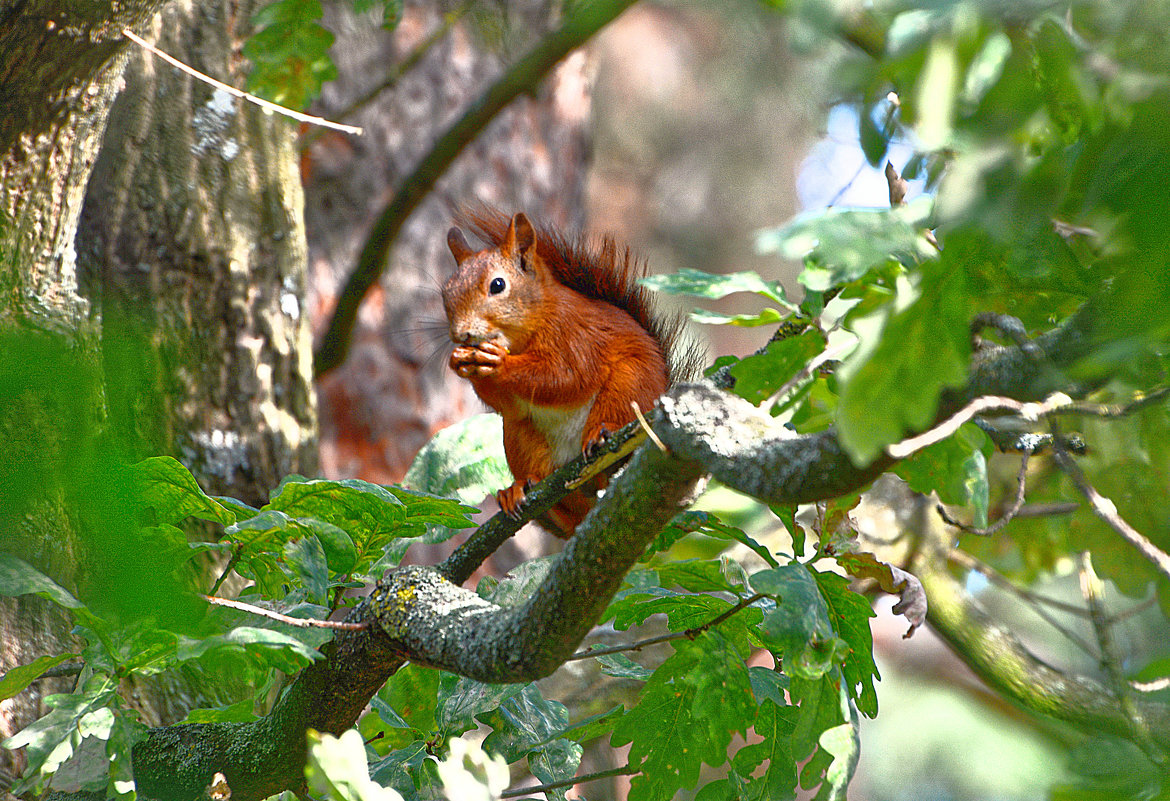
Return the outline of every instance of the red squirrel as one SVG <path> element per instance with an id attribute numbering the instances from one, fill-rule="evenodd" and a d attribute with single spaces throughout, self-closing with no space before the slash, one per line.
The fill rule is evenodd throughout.
<path id="1" fill-rule="evenodd" d="M 646 268 L 608 237 L 594 243 L 569 238 L 548 227 L 534 226 L 523 212 L 509 217 L 493 209 L 462 213 L 460 220 L 491 246 L 483 251 L 471 248 L 459 227 L 451 227 L 446 240 L 458 266 L 441 290 L 454 350 L 448 363 L 453 371 L 471 382 L 477 395 L 503 418 L 504 450 L 515 483 L 496 494 L 502 510 L 514 516 L 528 488 L 635 418 L 630 402 L 647 411 L 672 382 L 675 373 L 694 365 L 698 355 L 680 344 L 682 320 L 653 313 L 648 291 L 636 283 Z M 593 500 L 579 491 L 560 501 L 549 514 L 562 537 L 569 537 L 591 507 Z"/>

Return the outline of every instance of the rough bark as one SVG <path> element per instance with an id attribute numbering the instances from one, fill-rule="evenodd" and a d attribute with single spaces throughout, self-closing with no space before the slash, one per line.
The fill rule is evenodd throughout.
<path id="1" fill-rule="evenodd" d="M 310 337 L 306 307 L 306 249 L 294 123 L 233 98 L 138 49 L 127 72 L 126 89 L 115 103 L 107 136 L 87 193 L 78 247 L 82 283 L 103 320 L 104 365 L 112 415 L 133 424 L 140 456 L 167 454 L 178 457 L 212 494 L 227 494 L 258 506 L 288 472 L 312 474 L 316 466 L 316 410 L 310 370 Z M 195 3 L 186 0 L 169 5 L 142 34 L 200 71 L 235 87 L 244 84 L 248 65 L 240 53 L 258 2 Z"/>

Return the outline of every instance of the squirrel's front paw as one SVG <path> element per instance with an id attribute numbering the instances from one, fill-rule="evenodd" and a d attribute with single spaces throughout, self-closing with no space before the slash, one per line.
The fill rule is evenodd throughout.
<path id="1" fill-rule="evenodd" d="M 450 366 L 460 377 L 467 378 L 489 376 L 497 370 L 507 353 L 503 347 L 490 341 L 474 346 L 460 346 L 455 348 L 450 359 Z"/>
<path id="2" fill-rule="evenodd" d="M 535 484 L 534 479 L 530 478 L 526 480 L 516 480 L 512 485 L 497 492 L 497 500 L 502 510 L 510 517 L 519 518 L 519 508 L 525 497 L 527 490 Z"/>
<path id="3" fill-rule="evenodd" d="M 611 434 L 610 427 L 603 423 L 593 434 L 586 439 L 583 445 L 582 451 L 586 459 L 592 460 L 596 457 L 601 448 L 608 440 Z M 615 425 L 612 430 L 616 430 L 621 427 Z"/>

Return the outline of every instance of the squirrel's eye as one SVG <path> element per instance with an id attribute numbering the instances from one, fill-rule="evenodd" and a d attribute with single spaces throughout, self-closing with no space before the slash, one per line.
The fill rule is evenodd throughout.
<path id="1" fill-rule="evenodd" d="M 493 295 L 498 294 L 504 291 L 506 284 L 505 280 L 501 277 L 494 277 L 489 285 L 489 293 Z"/>

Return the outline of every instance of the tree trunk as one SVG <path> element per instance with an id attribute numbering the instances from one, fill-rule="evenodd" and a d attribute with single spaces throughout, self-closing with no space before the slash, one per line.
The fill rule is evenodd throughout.
<path id="1" fill-rule="evenodd" d="M 286 473 L 316 470 L 316 425 L 305 302 L 303 208 L 291 122 L 245 107 L 147 55 L 120 36 L 124 26 L 153 38 L 150 28 L 167 32 L 162 48 L 226 82 L 240 86 L 245 67 L 240 56 L 254 4 L 177 4 L 148 26 L 161 2 L 95 3 L 62 11 L 57 3 L 0 6 L 0 338 L 0 549 L 27 560 L 75 593 L 101 596 L 103 568 L 113 560 L 140 561 L 151 556 L 106 538 L 97 548 L 91 505 L 111 466 L 147 455 L 172 454 L 189 465 L 209 492 L 229 494 L 257 505 Z M 39 597 L 0 598 L 0 672 L 43 655 L 79 650 L 68 621 Z M 202 688 L 153 683 L 122 688 L 150 725 L 181 719 Z M 72 677 L 37 681 L 0 710 L 0 733 L 10 735 L 47 712 L 42 696 L 72 689 Z M 0 759 L 0 788 L 23 770 L 23 753 L 6 751 Z M 126 90 L 110 112 L 127 60 Z"/>
<path id="2" fill-rule="evenodd" d="M 66 9 L 51 0 L 0 3 L 0 337 L 0 454 L 0 549 L 17 554 L 58 578 L 65 587 L 76 587 L 80 560 L 77 521 L 66 502 L 67 486 L 61 468 L 74 453 L 75 437 L 100 419 L 97 325 L 88 316 L 88 303 L 79 295 L 73 244 L 84 191 L 125 61 L 127 44 L 118 31 L 124 26 L 136 27 L 161 5 L 161 0 L 72 4 Z M 72 623 L 54 607 L 32 596 L 0 600 L 0 671 L 34 660 L 37 656 L 77 649 L 69 633 Z M 43 695 L 70 690 L 72 678 L 41 681 L 0 707 L 0 733 L 7 736 L 44 714 Z M 23 768 L 23 755 L 5 751 L 0 756 L 0 785 L 7 786 Z"/>
<path id="3" fill-rule="evenodd" d="M 316 468 L 316 408 L 311 379 L 309 327 L 305 313 L 305 247 L 302 194 L 297 167 L 294 124 L 190 77 L 146 53 L 138 53 L 112 114 L 109 133 L 89 186 L 78 243 L 82 279 L 101 315 L 109 404 L 134 426 L 141 455 L 172 454 L 186 465 L 210 494 L 229 494 L 257 507 L 288 472 L 313 473 Z M 150 28 L 161 49 L 228 85 L 243 86 L 248 67 L 240 53 L 258 2 L 183 2 L 172 3 Z"/>

